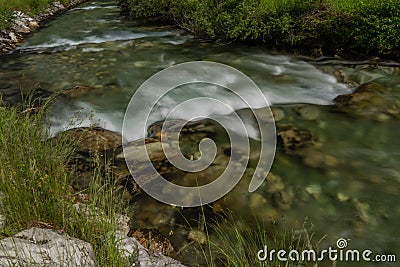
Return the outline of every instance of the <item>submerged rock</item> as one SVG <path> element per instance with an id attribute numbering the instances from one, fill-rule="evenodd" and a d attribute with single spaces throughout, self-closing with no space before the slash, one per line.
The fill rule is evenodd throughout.
<path id="1" fill-rule="evenodd" d="M 305 191 L 315 199 L 319 199 L 321 195 L 322 189 L 320 185 L 316 184 L 310 184 L 312 185 L 308 185 L 305 189 Z"/>
<path id="2" fill-rule="evenodd" d="M 369 82 L 362 84 L 356 88 L 354 92 L 357 93 L 366 92 L 383 93 L 385 92 L 385 87 L 382 85 L 376 82 L 372 82 L 374 81 L 370 82 Z"/>
<path id="3" fill-rule="evenodd" d="M 330 155 L 328 155 L 318 150 L 309 148 L 305 150 L 298 153 L 298 154 L 302 159 L 303 163 L 307 166 L 314 168 L 332 168 L 337 166 L 338 164 L 338 160 L 334 157 Z"/>
<path id="4" fill-rule="evenodd" d="M 360 201 L 356 198 L 355 198 L 351 200 L 351 204 L 353 205 L 357 212 L 357 216 L 359 220 L 367 224 L 372 223 L 375 221 L 375 218 L 370 215 L 370 208 L 368 204 Z"/>
<path id="5" fill-rule="evenodd" d="M 397 99 L 396 91 L 390 90 L 376 80 L 374 81 L 365 83 L 359 86 L 353 93 L 349 94 L 340 95 L 335 98 L 334 101 L 340 111 L 348 113 L 352 115 L 361 116 L 369 116 L 380 122 L 384 122 L 393 119 L 400 119 L 399 103 L 395 100 Z"/>
<path id="6" fill-rule="evenodd" d="M 270 172 L 267 177 L 265 181 L 265 191 L 270 194 L 283 190 L 285 187 L 281 177 L 273 174 L 274 173 Z"/>
<path id="7" fill-rule="evenodd" d="M 191 136 L 189 135 L 193 133 L 193 137 L 197 139 L 212 136 L 214 135 L 216 128 L 216 123 L 209 119 L 205 119 L 196 121 L 190 121 L 180 120 L 176 119 L 178 120 L 158 121 L 150 125 L 147 130 L 148 137 L 152 138 L 156 138 L 160 139 L 162 134 L 164 139 L 168 140 L 170 136 L 174 135 L 175 138 L 177 133 L 187 136 Z"/>
<path id="8" fill-rule="evenodd" d="M 273 197 L 274 203 L 276 207 L 283 210 L 287 210 L 291 208 L 292 203 L 292 199 L 291 192 L 284 190 L 273 193 Z"/>
<path id="9" fill-rule="evenodd" d="M 309 105 L 306 105 L 295 108 L 296 115 L 297 114 L 301 119 L 308 120 L 317 120 L 320 115 L 320 110 L 318 107 Z"/>
<path id="10" fill-rule="evenodd" d="M 366 91 L 362 91 L 360 92 L 356 92 L 349 94 L 340 95 L 335 98 L 334 101 L 336 104 L 341 105 L 347 106 L 348 105 L 357 105 L 362 107 L 368 105 L 374 104 L 376 102 L 380 101 L 380 97 L 374 92 Z"/>
<path id="11" fill-rule="evenodd" d="M 261 209 L 266 205 L 268 201 L 267 200 L 265 197 L 258 193 L 252 193 L 249 197 L 249 207 L 250 209 L 255 210 Z"/>
<path id="12" fill-rule="evenodd" d="M 314 138 L 310 131 L 299 129 L 292 128 L 294 129 L 284 130 L 278 131 L 277 136 L 277 141 L 278 145 L 281 145 L 287 151 L 292 151 L 307 147 L 308 146 L 312 145 L 314 142 Z"/>
<path id="13" fill-rule="evenodd" d="M 274 121 L 277 122 L 278 122 L 284 119 L 285 117 L 285 113 L 283 109 L 279 108 L 271 108 L 272 114 L 273 112 Z"/>
<path id="14" fill-rule="evenodd" d="M 18 233 L 12 237 L 6 238 L 0 241 L 0 265 L 5 267 L 10 266 L 63 266 L 69 267 L 84 266 L 97 266 L 92 246 L 87 242 L 74 238 L 51 229 L 32 228 Z"/>
<path id="15" fill-rule="evenodd" d="M 113 151 L 122 144 L 122 137 L 120 133 L 115 132 L 98 127 L 84 127 L 78 128 L 71 129 L 61 133 L 52 139 L 56 141 L 60 138 L 65 138 L 72 141 L 77 144 L 77 152 L 81 153 L 85 155 L 92 155 L 90 156 L 102 155 L 107 152 Z"/>
<path id="16" fill-rule="evenodd" d="M 156 139 L 152 138 L 144 138 L 146 139 L 141 139 L 130 142 L 124 145 L 124 151 L 116 155 L 116 159 L 125 159 L 131 162 L 135 163 L 146 162 L 150 159 L 152 161 L 163 161 L 167 159 L 163 148 L 170 148 L 173 146 L 179 147 L 177 143 L 163 143 Z"/>
<path id="17" fill-rule="evenodd" d="M 205 233 L 203 231 L 191 229 L 187 236 L 187 238 L 188 240 L 193 241 L 201 245 L 203 245 L 207 243 L 207 237 Z"/>

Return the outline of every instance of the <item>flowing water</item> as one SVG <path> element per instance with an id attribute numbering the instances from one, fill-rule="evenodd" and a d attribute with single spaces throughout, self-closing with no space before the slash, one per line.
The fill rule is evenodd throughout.
<path id="1" fill-rule="evenodd" d="M 0 74 L 1 91 L 13 89 L 27 91 L 39 85 L 48 91 L 57 92 L 79 85 L 91 86 L 93 90 L 81 96 L 57 101 L 51 110 L 50 118 L 52 135 L 68 128 L 96 124 L 107 129 L 121 132 L 124 113 L 130 99 L 140 85 L 148 78 L 157 72 L 178 63 L 197 60 L 204 60 L 225 63 L 240 70 L 253 79 L 281 116 L 276 128 L 307 129 L 318 141 L 315 149 L 291 156 L 279 148 L 271 171 L 282 179 L 286 193 L 290 199 L 290 207 L 279 208 L 262 190 L 267 190 L 267 184 L 256 192 L 262 205 L 254 202 L 257 198 L 246 193 L 247 187 L 239 185 L 225 200 L 224 204 L 250 220 L 255 212 L 247 207 L 253 207 L 257 216 L 277 220 L 283 217 L 289 227 L 300 228 L 305 219 L 313 224 L 316 237 L 326 236 L 321 246 L 333 246 L 338 238 L 348 238 L 351 248 L 370 249 L 377 253 L 400 255 L 400 231 L 398 225 L 400 218 L 400 205 L 398 198 L 400 191 L 400 160 L 399 117 L 389 115 L 397 114 L 400 103 L 400 75 L 395 67 L 375 67 L 370 64 L 332 60 L 314 61 L 310 59 L 274 53 L 259 46 L 234 44 L 226 45 L 200 42 L 181 30 L 171 27 L 147 26 L 122 16 L 116 2 L 111 0 L 99 0 L 83 4 L 48 22 L 46 26 L 29 37 L 17 50 L 1 59 Z M 352 92 L 354 84 L 362 84 L 373 80 L 384 87 L 383 97 L 389 102 L 390 106 L 366 108 L 367 112 L 343 111 L 333 105 L 333 99 L 338 95 Z M 207 85 L 199 88 L 181 88 L 167 96 L 158 103 L 156 110 L 149 119 L 149 123 L 164 119 L 169 109 L 185 99 L 203 96 L 217 96 L 229 102 L 238 110 L 245 108 L 222 88 Z M 164 205 L 143 197 L 136 213 L 141 214 L 154 210 L 149 216 L 157 217 L 161 211 L 169 208 Z M 142 226 L 162 228 L 165 221 L 154 223 L 155 219 L 148 219 L 137 223 Z M 216 114 L 223 111 L 214 108 L 212 104 L 195 107 Z M 175 118 L 184 119 L 191 110 L 181 110 Z M 258 137 L 256 132 L 251 133 L 252 125 L 248 120 L 247 124 L 251 136 L 255 141 Z M 141 135 L 132 131 L 127 137 L 132 141 Z M 322 164 L 314 163 L 328 154 L 330 160 L 321 160 Z M 146 208 L 140 212 L 140 205 Z M 221 77 L 228 81 L 231 77 Z"/>

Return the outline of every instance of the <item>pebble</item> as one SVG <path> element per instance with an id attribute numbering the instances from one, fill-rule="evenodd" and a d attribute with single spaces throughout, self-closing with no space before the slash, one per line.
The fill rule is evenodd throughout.
<path id="1" fill-rule="evenodd" d="M 320 109 L 315 106 L 303 106 L 296 108 L 295 111 L 300 118 L 306 120 L 315 120 L 319 117 L 320 113 Z"/>
<path id="2" fill-rule="evenodd" d="M 292 201 L 291 197 L 289 193 L 285 191 L 278 191 L 273 194 L 273 198 L 275 206 L 283 210 L 287 210 L 291 208 Z"/>
<path id="3" fill-rule="evenodd" d="M 266 179 L 266 187 L 265 191 L 270 194 L 283 190 L 285 187 L 285 186 L 282 181 L 282 178 L 278 176 L 273 174 L 274 173 L 269 173 Z"/>
<path id="4" fill-rule="evenodd" d="M 280 108 L 271 108 L 273 116 L 274 116 L 274 120 L 277 122 L 283 120 L 285 117 L 285 112 Z"/>
<path id="5" fill-rule="evenodd" d="M 336 194 L 337 199 L 341 202 L 345 202 L 349 200 L 351 198 L 349 197 L 344 194 L 340 192 Z"/>
<path id="6" fill-rule="evenodd" d="M 377 121 L 382 122 L 388 121 L 390 118 L 389 116 L 383 113 L 381 113 L 377 115 L 376 118 Z"/>

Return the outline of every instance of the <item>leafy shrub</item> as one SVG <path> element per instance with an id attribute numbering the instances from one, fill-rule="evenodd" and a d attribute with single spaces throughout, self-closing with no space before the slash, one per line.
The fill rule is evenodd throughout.
<path id="1" fill-rule="evenodd" d="M 371 0 L 362 1 L 352 0 L 228 0 L 221 1 L 213 0 L 179 0 L 119 0 L 128 9 L 133 17 L 141 19 L 155 18 L 164 22 L 172 22 L 202 38 L 221 40 L 250 40 L 261 41 L 271 46 L 285 48 L 299 47 L 308 49 L 315 47 L 321 47 L 329 51 L 334 52 L 343 48 L 357 50 L 365 54 L 392 54 L 398 53 L 400 30 L 399 24 L 400 16 L 400 1 L 394 0 L 385 1 Z"/>

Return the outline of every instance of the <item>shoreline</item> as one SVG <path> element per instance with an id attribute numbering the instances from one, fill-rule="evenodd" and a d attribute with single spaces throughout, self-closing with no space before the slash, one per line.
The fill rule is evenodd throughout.
<path id="1" fill-rule="evenodd" d="M 19 44 L 25 39 L 27 35 L 36 31 L 42 27 L 44 22 L 49 19 L 81 4 L 88 0 L 72 0 L 66 4 L 61 4 L 58 0 L 49 5 L 46 9 L 32 17 L 20 11 L 14 11 L 13 14 L 14 18 L 11 26 L 7 28 L 0 31 L 0 55 L 2 55 L 10 52 L 17 48 L 18 44 Z"/>

